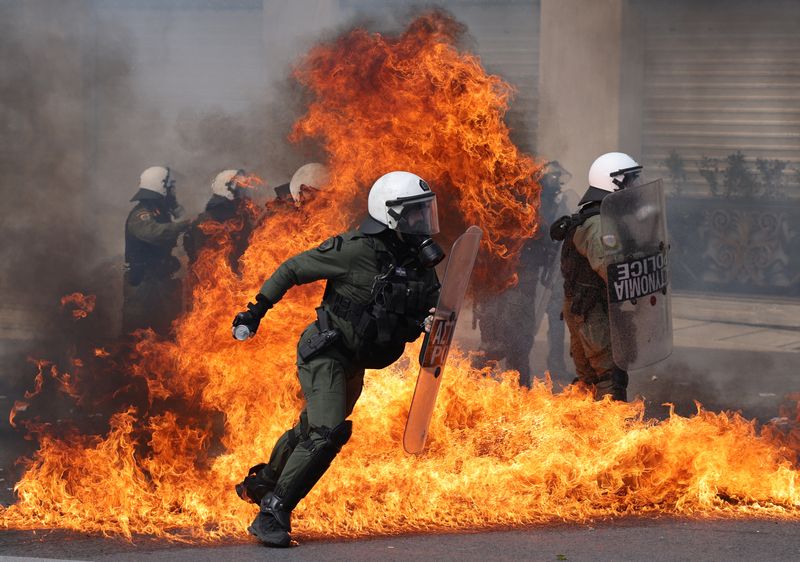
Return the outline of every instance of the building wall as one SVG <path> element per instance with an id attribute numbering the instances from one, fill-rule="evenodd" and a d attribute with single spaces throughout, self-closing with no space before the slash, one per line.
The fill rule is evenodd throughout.
<path id="1" fill-rule="evenodd" d="M 788 164 L 782 175 L 785 195 L 800 198 L 800 77 L 800 2 L 779 0 L 756 2 L 738 0 L 693 2 L 681 0 L 667 3 L 646 2 L 641 25 L 646 30 L 643 102 L 643 134 L 642 157 L 650 170 L 666 177 L 670 175 L 665 162 L 673 150 L 683 161 L 687 179 L 679 185 L 669 178 L 668 183 L 673 193 L 680 191 L 688 195 L 710 195 L 709 185 L 698 172 L 703 157 L 717 159 L 722 170 L 726 169 L 728 156 L 741 150 L 748 166 L 755 171 L 756 159 L 781 160 Z"/>
<path id="2" fill-rule="evenodd" d="M 558 160 L 574 176 L 567 187 L 579 192 L 585 190 L 588 167 L 596 156 L 605 152 L 621 149 L 622 124 L 620 119 L 622 111 L 621 103 L 623 86 L 621 77 L 623 0 L 597 0 L 590 3 L 583 0 L 542 0 L 540 46 L 538 151 L 541 157 Z"/>

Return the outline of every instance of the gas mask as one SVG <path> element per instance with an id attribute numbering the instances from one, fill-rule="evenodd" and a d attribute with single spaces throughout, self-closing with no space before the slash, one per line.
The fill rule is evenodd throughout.
<path id="1" fill-rule="evenodd" d="M 173 218 L 178 219 L 183 215 L 184 211 L 183 207 L 177 202 L 175 191 L 175 180 L 168 174 L 163 183 L 166 191 L 165 204 L 166 209 Z"/>
<path id="2" fill-rule="evenodd" d="M 433 268 L 443 260 L 445 256 L 443 249 L 428 235 L 424 234 L 419 234 L 399 233 L 401 238 L 406 244 L 410 248 L 417 254 L 418 260 L 423 267 L 428 268 Z"/>

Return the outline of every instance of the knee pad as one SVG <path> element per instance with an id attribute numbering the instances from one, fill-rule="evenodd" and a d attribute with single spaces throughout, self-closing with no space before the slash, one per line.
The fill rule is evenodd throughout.
<path id="1" fill-rule="evenodd" d="M 266 463 L 261 463 L 252 467 L 248 470 L 248 474 L 243 481 L 235 486 L 237 495 L 243 500 L 252 502 L 259 505 L 264 496 L 274 490 L 278 476 Z"/>
<path id="2" fill-rule="evenodd" d="M 321 434 L 329 441 L 331 445 L 335 447 L 339 450 L 348 442 L 352 434 L 352 423 L 350 420 L 346 420 L 332 429 L 322 428 L 327 431 L 327 434 L 323 433 Z"/>
<path id="3" fill-rule="evenodd" d="M 299 501 L 303 499 L 327 470 L 344 445 L 348 442 L 352 434 L 352 422 L 347 420 L 333 428 L 323 427 L 311 427 L 309 432 L 312 437 L 298 444 L 298 448 L 304 448 L 309 454 L 305 466 L 291 482 L 282 482 L 280 487 L 276 488 L 274 494 L 279 497 L 280 506 L 281 510 L 291 512 Z M 313 439 L 321 436 L 323 440 Z"/>

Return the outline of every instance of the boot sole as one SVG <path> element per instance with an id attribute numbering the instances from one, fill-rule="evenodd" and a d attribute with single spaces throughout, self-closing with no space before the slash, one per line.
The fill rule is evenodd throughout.
<path id="1" fill-rule="evenodd" d="M 256 537 L 259 541 L 268 546 L 282 548 L 290 547 L 291 539 L 290 534 L 283 532 L 284 533 L 279 532 L 263 534 L 259 534 L 252 525 L 247 529 L 250 534 Z"/>

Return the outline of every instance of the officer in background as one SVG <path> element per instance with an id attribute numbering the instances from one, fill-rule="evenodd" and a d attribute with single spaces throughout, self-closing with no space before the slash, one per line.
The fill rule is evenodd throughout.
<path id="1" fill-rule="evenodd" d="M 553 277 L 558 248 L 547 236 L 541 232 L 523 244 L 517 269 L 518 283 L 499 294 L 488 297 L 474 304 L 475 315 L 480 331 L 482 356 L 475 358 L 478 363 L 504 360 L 507 368 L 515 370 L 520 373 L 520 386 L 530 387 L 532 382 L 530 355 L 542 316 L 547 312 L 549 320 L 549 336 L 548 369 L 554 374 L 562 374 L 566 372 L 564 361 L 564 329 L 559 316 L 563 298 L 559 290 L 551 291 L 555 285 Z M 539 181 L 542 189 L 541 194 L 540 219 L 542 224 L 549 224 L 556 218 L 561 207 L 561 187 L 570 174 L 555 160 L 545 165 Z M 553 316 L 552 308 L 557 307 L 558 311 Z"/>
<path id="2" fill-rule="evenodd" d="M 517 269 L 518 280 L 517 284 L 498 294 L 486 297 L 474 303 L 474 319 L 477 321 L 481 336 L 481 355 L 474 357 L 479 368 L 487 361 L 505 361 L 506 368 L 518 371 L 521 386 L 530 387 L 532 382 L 530 355 L 534 340 L 535 332 L 534 310 L 536 299 L 541 257 L 537 250 L 537 239 L 530 239 L 523 245 Z"/>
<path id="3" fill-rule="evenodd" d="M 613 363 L 607 292 L 607 274 L 600 218 L 600 204 L 607 195 L 621 189 L 634 187 L 643 167 L 627 154 L 612 152 L 598 157 L 591 166 L 589 173 L 589 187 L 580 201 L 578 212 L 571 216 L 563 216 L 551 226 L 550 235 L 555 241 L 563 241 L 561 256 L 561 270 L 564 281 L 564 297 L 563 315 L 571 336 L 570 352 L 575 364 L 578 381 L 592 389 L 598 399 L 609 393 L 614 400 L 627 401 L 628 373 Z"/>
<path id="4" fill-rule="evenodd" d="M 157 166 L 148 168 L 141 174 L 139 189 L 130 201 L 138 202 L 128 216 L 125 226 L 125 252 L 126 270 L 123 283 L 123 332 L 127 334 L 138 329 L 151 328 L 162 337 L 168 334 L 171 322 L 181 311 L 181 299 L 180 282 L 172 277 L 180 268 L 180 261 L 171 255 L 178 237 L 188 226 L 188 220 L 175 221 L 183 212 L 175 197 L 175 182 L 168 167 Z"/>
<path id="5" fill-rule="evenodd" d="M 368 202 L 369 214 L 357 229 L 332 237 L 321 244 L 284 262 L 264 284 L 247 311 L 238 314 L 234 320 L 234 330 L 245 325 L 253 334 L 266 312 L 275 305 L 292 286 L 327 279 L 327 285 L 316 319 L 302 334 L 297 351 L 298 375 L 306 403 L 297 424 L 280 437 L 274 447 L 269 462 L 255 466 L 237 489 L 240 496 L 260 505 L 260 512 L 249 528 L 250 533 L 269 546 L 289 546 L 291 512 L 322 476 L 351 435 L 352 422 L 347 420 L 361 392 L 365 369 L 381 369 L 391 364 L 401 356 L 407 343 L 416 340 L 423 331 L 423 324 L 437 302 L 440 287 L 434 267 L 445 255 L 431 236 L 439 231 L 435 195 L 424 180 L 412 173 L 396 171 L 380 177 L 371 188 Z"/>
<path id="6" fill-rule="evenodd" d="M 183 240 L 190 266 L 196 262 L 201 250 L 218 246 L 226 241 L 230 235 L 230 250 L 228 254 L 228 261 L 234 273 L 239 273 L 239 259 L 247 248 L 250 235 L 254 225 L 253 216 L 248 207 L 248 199 L 244 196 L 245 188 L 237 181 L 245 177 L 245 171 L 241 169 L 227 169 L 217 174 L 211 184 L 212 194 L 203 212 L 193 221 Z"/>
<path id="7" fill-rule="evenodd" d="M 564 360 L 564 342 L 565 334 L 561 311 L 563 307 L 564 296 L 558 256 L 561 244 L 550 239 L 549 235 L 543 231 L 536 239 L 539 255 L 538 262 L 542 264 L 539 275 L 540 289 L 544 294 L 536 306 L 541 309 L 534 311 L 539 325 L 542 316 L 546 313 L 548 324 L 548 351 L 546 365 L 548 370 L 554 377 L 566 374 L 568 370 Z M 541 190 L 540 216 L 542 225 L 550 225 L 559 217 L 568 211 L 563 199 L 562 188 L 573 176 L 556 161 L 550 161 L 545 166 L 540 180 Z"/>
<path id="8" fill-rule="evenodd" d="M 276 213 L 283 212 L 289 209 L 299 210 L 305 202 L 327 187 L 330 179 L 328 168 L 320 163 L 308 163 L 297 169 L 288 183 L 279 185 L 274 188 L 275 198 L 267 203 L 264 219 Z"/>

